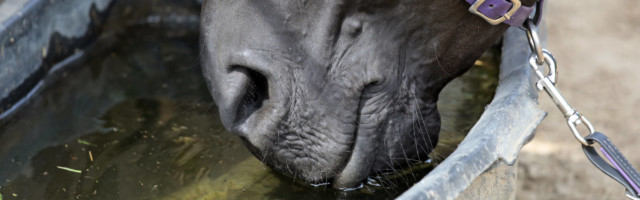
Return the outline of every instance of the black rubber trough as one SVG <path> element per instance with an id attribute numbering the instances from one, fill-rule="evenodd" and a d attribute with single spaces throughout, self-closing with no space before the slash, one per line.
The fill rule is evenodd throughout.
<path id="1" fill-rule="evenodd" d="M 537 126 L 547 114 L 538 108 L 538 92 L 534 85 L 536 79 L 527 65 L 530 53 L 525 33 L 517 28 L 511 28 L 506 33 L 502 42 L 502 54 L 498 86 L 495 96 L 478 121 L 455 151 L 424 178 L 402 194 L 398 199 L 515 199 L 517 168 L 516 158 L 522 146 L 531 139 Z M 34 96 L 45 78 L 55 73 L 57 63 L 71 56 L 77 56 L 83 47 L 94 39 L 104 18 L 103 13 L 108 10 L 113 0 L 24 0 L 4 1 L 0 0 L 0 120 L 7 119 Z M 11 170 L 0 169 L 0 177 L 9 178 L 12 174 L 2 174 Z"/>

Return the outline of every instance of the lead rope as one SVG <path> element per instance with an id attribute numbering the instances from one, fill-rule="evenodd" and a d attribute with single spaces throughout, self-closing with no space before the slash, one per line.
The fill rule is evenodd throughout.
<path id="1" fill-rule="evenodd" d="M 523 28 L 527 34 L 530 47 L 532 51 L 529 62 L 531 68 L 539 79 L 535 86 L 540 90 L 545 90 L 548 95 L 563 114 L 570 129 L 574 136 L 581 144 L 587 158 L 598 168 L 604 173 L 621 184 L 626 188 L 625 194 L 629 199 L 640 200 L 640 175 L 610 140 L 603 133 L 597 132 L 587 118 L 570 105 L 560 92 L 555 85 L 557 78 L 557 70 L 556 61 L 552 54 L 541 46 L 536 27 L 531 19 L 524 22 Z M 584 138 L 577 128 L 579 124 L 584 124 L 589 132 Z M 606 158 L 606 160 L 602 158 L 594 146 L 597 142 L 601 147 L 599 149 Z M 548 74 L 544 74 L 544 69 L 548 69 Z"/>

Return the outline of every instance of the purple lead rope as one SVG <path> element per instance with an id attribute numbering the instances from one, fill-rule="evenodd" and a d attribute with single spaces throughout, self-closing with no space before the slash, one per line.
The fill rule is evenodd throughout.
<path id="1" fill-rule="evenodd" d="M 619 166 L 611 157 L 606 151 L 604 148 L 600 147 L 601 152 L 605 155 L 610 162 L 616 169 L 635 190 L 636 194 L 640 194 L 640 189 L 636 183 L 632 181 L 624 170 L 622 170 Z"/>

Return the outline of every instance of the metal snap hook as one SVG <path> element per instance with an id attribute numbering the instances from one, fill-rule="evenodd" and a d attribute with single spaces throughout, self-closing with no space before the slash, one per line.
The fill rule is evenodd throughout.
<path id="1" fill-rule="evenodd" d="M 545 91 L 563 114 L 571 131 L 579 142 L 586 146 L 591 146 L 580 133 L 576 126 L 582 123 L 589 129 L 590 134 L 595 133 L 595 129 L 586 117 L 577 112 L 562 95 L 555 85 L 557 77 L 557 70 L 556 61 L 552 54 L 546 50 L 542 50 L 542 56 L 537 56 L 535 52 L 531 55 L 529 62 L 530 65 L 536 75 L 540 79 L 536 84 L 537 88 Z M 545 65 L 548 66 L 549 71 L 545 75 L 541 67 Z M 538 62 L 538 58 L 543 58 L 543 62 Z M 533 50 L 538 47 L 532 47 Z M 536 41 L 534 38 L 532 41 Z"/>
<path id="2" fill-rule="evenodd" d="M 539 90 L 543 90 L 543 86 L 541 82 L 543 78 L 544 79 L 547 78 L 552 82 L 550 83 L 556 84 L 557 82 L 557 66 L 556 61 L 552 54 L 548 51 L 547 50 L 543 50 L 543 56 L 542 56 L 544 61 L 542 63 L 538 63 L 537 59 L 539 58 L 537 57 L 534 52 L 530 57 L 529 61 L 530 65 L 540 80 L 537 84 L 536 85 Z M 543 70 L 539 68 L 544 65 L 548 66 L 548 71 L 547 75 L 543 74 Z"/>

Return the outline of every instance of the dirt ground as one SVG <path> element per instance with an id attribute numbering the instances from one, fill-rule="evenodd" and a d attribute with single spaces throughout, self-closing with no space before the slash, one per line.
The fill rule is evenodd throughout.
<path id="1" fill-rule="evenodd" d="M 640 169 L 639 137 L 640 133 L 640 117 L 636 117 L 640 109 L 640 53 L 640 0 L 552 0 L 547 2 L 546 19 L 548 29 L 549 43 L 548 49 L 553 52 L 559 63 L 559 87 L 571 104 L 588 117 L 597 130 L 608 135 L 636 168 Z M 568 129 L 563 117 L 545 94 L 540 97 L 541 108 L 547 111 L 549 115 L 538 128 L 535 138 L 522 150 L 519 159 L 517 199 L 626 199 L 623 187 L 600 172 L 585 157 L 578 143 Z"/>

